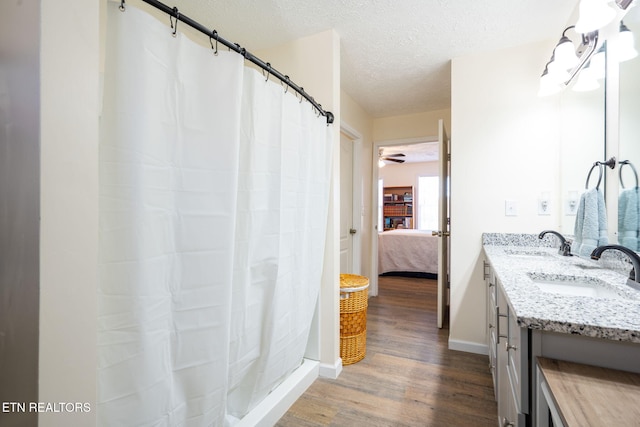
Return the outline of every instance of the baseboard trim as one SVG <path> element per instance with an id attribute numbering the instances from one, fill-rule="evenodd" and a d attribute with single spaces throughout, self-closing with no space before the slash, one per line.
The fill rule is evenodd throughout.
<path id="1" fill-rule="evenodd" d="M 319 374 L 319 362 L 307 359 L 304 359 L 302 365 L 297 369 L 275 389 L 259 404 L 236 424 L 235 427 L 269 427 L 275 425 L 278 421 L 315 380 Z"/>
<path id="2" fill-rule="evenodd" d="M 338 358 L 336 362 L 332 365 L 324 363 L 321 363 L 319 369 L 319 376 L 325 378 L 333 379 L 337 379 L 342 371 L 343 367 L 341 358 Z"/>
<path id="3" fill-rule="evenodd" d="M 449 339 L 448 346 L 450 350 L 454 350 L 477 354 L 488 355 L 488 346 L 485 344 L 481 344 L 473 342 Z"/>

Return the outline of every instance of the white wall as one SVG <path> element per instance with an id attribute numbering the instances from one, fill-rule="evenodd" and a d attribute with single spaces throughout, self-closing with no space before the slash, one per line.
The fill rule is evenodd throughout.
<path id="1" fill-rule="evenodd" d="M 384 141 L 417 138 L 433 137 L 437 141 L 438 133 L 438 122 L 440 119 L 444 120 L 445 128 L 451 129 L 451 109 L 443 109 L 405 115 L 380 118 L 373 119 L 373 140 L 377 142 Z"/>
<path id="2" fill-rule="evenodd" d="M 41 9 L 41 155 L 40 301 L 39 364 L 39 402 L 78 402 L 91 404 L 91 412 L 39 413 L 39 426 L 88 426 L 96 424 L 97 303 L 98 188 L 99 18 L 99 0 L 62 0 L 55 2 L 42 2 Z"/>
<path id="3" fill-rule="evenodd" d="M 371 277 L 371 257 L 370 250 L 372 242 L 371 239 L 374 234 L 371 203 L 372 195 L 372 165 L 373 147 L 372 130 L 373 124 L 372 119 L 367 112 L 354 102 L 352 98 L 342 90 L 340 95 L 341 113 L 341 123 L 345 124 L 358 133 L 362 138 L 360 157 L 361 162 L 359 166 L 361 174 L 359 180 L 354 181 L 354 186 L 360 186 L 362 195 L 361 230 L 360 234 L 361 244 L 361 257 L 360 261 L 361 269 L 361 274 L 367 277 Z"/>
<path id="4" fill-rule="evenodd" d="M 384 186 L 413 186 L 415 191 L 417 191 L 418 183 L 418 178 L 421 176 L 439 176 L 438 162 L 412 162 L 414 163 L 394 164 L 390 164 L 378 169 L 378 176 L 383 179 Z"/>
<path id="5" fill-rule="evenodd" d="M 544 229 L 558 229 L 561 222 L 557 206 L 550 216 L 540 216 L 537 212 L 537 200 L 541 191 L 550 191 L 553 199 L 558 197 L 560 178 L 560 156 L 559 101 L 557 97 L 537 98 L 539 76 L 554 46 L 552 41 L 458 58 L 452 61 L 451 198 L 451 292 L 450 347 L 479 352 L 486 352 L 485 321 L 485 290 L 483 280 L 481 236 L 483 232 L 537 233 Z M 517 201 L 518 215 L 514 217 L 505 217 L 505 199 Z"/>

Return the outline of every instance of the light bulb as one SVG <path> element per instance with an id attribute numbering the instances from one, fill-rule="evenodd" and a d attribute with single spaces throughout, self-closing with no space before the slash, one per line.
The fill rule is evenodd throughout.
<path id="1" fill-rule="evenodd" d="M 636 57 L 638 53 L 635 48 L 635 44 L 634 37 L 633 33 L 621 22 L 620 26 L 619 39 L 619 45 L 618 56 L 619 62 L 627 61 Z"/>
<path id="2" fill-rule="evenodd" d="M 579 7 L 579 19 L 575 26 L 575 30 L 580 33 L 585 34 L 602 28 L 614 19 L 616 13 L 608 4 L 608 0 L 581 0 Z"/>
<path id="3" fill-rule="evenodd" d="M 563 36 L 554 50 L 555 61 L 553 61 L 566 70 L 573 68 L 573 67 L 578 64 L 579 60 L 576 54 L 574 45 L 568 37 Z"/>

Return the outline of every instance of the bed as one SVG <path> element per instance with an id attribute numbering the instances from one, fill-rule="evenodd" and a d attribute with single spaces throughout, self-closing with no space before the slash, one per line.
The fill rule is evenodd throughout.
<path id="1" fill-rule="evenodd" d="M 396 229 L 382 232 L 378 234 L 378 274 L 402 273 L 406 273 L 430 275 L 437 275 L 438 267 L 438 237 L 432 236 L 431 231 L 411 229 Z"/>

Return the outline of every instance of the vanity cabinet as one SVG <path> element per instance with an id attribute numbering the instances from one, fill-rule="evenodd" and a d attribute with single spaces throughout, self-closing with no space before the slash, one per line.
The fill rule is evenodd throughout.
<path id="1" fill-rule="evenodd" d="M 565 297 L 540 291 L 527 272 L 544 269 L 546 275 L 584 277 L 586 268 L 593 276 L 617 286 L 616 280 L 626 281 L 626 276 L 611 270 L 600 268 L 584 259 L 560 257 L 555 249 L 547 248 L 529 249 L 530 257 L 512 255 L 512 247 L 485 245 L 484 277 L 487 309 L 486 325 L 488 353 L 498 411 L 498 426 L 548 426 L 549 413 L 553 414 L 552 406 L 542 397 L 543 379 L 536 368 L 536 359 L 545 358 L 640 374 L 640 330 L 637 326 L 637 315 L 640 311 L 640 296 L 630 295 L 628 299 L 597 298 L 584 305 L 584 298 Z M 581 316 L 586 316 L 590 323 L 585 322 Z M 528 249 L 519 249 L 523 254 Z"/>
<path id="2" fill-rule="evenodd" d="M 514 426 L 525 426 L 529 407 L 529 364 L 528 360 L 529 352 L 527 331 L 519 327 L 515 314 L 510 307 L 505 293 L 491 266 L 485 260 L 485 279 L 487 294 L 487 332 L 489 352 L 489 367 L 491 371 L 494 385 L 494 391 L 498 409 L 498 425 L 503 427 Z"/>

